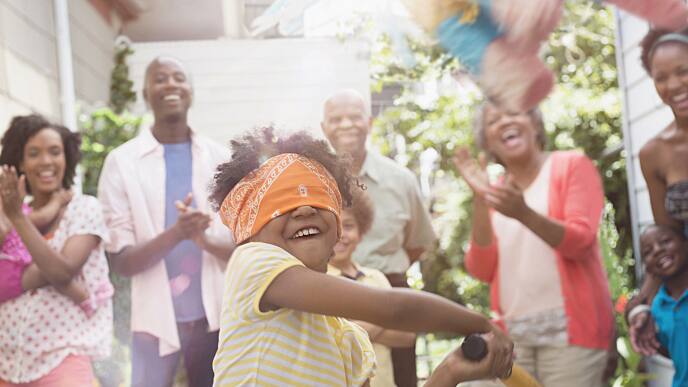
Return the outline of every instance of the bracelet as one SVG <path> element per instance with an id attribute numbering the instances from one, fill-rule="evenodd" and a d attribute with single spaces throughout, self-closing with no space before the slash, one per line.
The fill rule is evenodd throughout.
<path id="1" fill-rule="evenodd" d="M 644 304 L 639 304 L 632 308 L 628 315 L 628 321 L 629 323 L 638 315 L 645 312 L 650 312 L 652 308 L 648 305 Z"/>

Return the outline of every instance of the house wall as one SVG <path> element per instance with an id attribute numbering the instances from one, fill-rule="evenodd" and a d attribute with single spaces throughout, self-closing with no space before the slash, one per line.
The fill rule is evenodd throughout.
<path id="1" fill-rule="evenodd" d="M 319 125 L 322 114 L 322 104 L 329 95 L 340 88 L 356 88 L 369 100 L 370 93 L 369 78 L 369 47 L 362 42 L 343 42 L 327 39 L 268 39 L 264 40 L 220 40 L 144 43 L 134 44 L 135 53 L 130 60 L 131 77 L 139 94 L 137 111 L 142 112 L 146 110 L 141 93 L 145 67 L 158 55 L 168 55 L 178 58 L 186 65 L 191 76 L 194 88 L 194 104 L 190 113 L 190 122 L 194 128 L 224 144 L 233 137 L 257 126 L 271 124 L 287 130 L 306 128 L 319 135 Z"/>
<path id="2" fill-rule="evenodd" d="M 18 0 L 0 0 L 0 131 L 4 131 L 11 117 L 18 114 L 24 114 L 33 111 L 43 114 L 53 120 L 59 121 L 61 117 L 58 61 L 53 2 L 49 0 L 34 1 Z M 112 68 L 113 41 L 119 28 L 119 22 L 115 15 L 108 21 L 96 10 L 88 0 L 72 0 L 68 1 L 76 94 L 78 99 L 88 104 L 108 100 L 110 72 Z"/>
<path id="3" fill-rule="evenodd" d="M 114 52 L 114 41 L 121 27 L 122 23 L 115 12 L 110 12 L 109 20 L 106 20 L 88 0 L 69 0 L 70 30 L 73 55 L 73 60 L 76 96 L 78 100 L 91 104 L 99 104 L 109 100 L 110 75 L 114 64 L 113 58 Z"/>

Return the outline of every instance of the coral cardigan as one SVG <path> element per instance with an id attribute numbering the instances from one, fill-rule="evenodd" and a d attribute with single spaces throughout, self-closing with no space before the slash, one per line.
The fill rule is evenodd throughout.
<path id="1" fill-rule="evenodd" d="M 561 222 L 565 228 L 563 240 L 555 249 L 565 310 L 568 322 L 568 335 L 570 344 L 593 349 L 610 349 L 613 331 L 612 304 L 606 274 L 603 267 L 597 234 L 604 204 L 604 196 L 599 173 L 591 160 L 581 153 L 572 151 L 552 152 L 549 198 L 548 216 Z M 466 268 L 471 275 L 482 281 L 490 283 L 491 291 L 491 307 L 500 316 L 499 286 L 500 282 L 498 273 L 499 253 L 496 240 L 497 236 L 493 234 L 490 246 L 479 246 L 472 241 L 466 255 Z"/>

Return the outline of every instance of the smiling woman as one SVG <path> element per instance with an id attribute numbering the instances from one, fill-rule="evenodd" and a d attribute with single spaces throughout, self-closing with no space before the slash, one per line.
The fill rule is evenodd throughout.
<path id="1" fill-rule="evenodd" d="M 596 237 L 604 201 L 600 177 L 590 158 L 575 152 L 545 151 L 545 136 L 542 118 L 538 110 L 526 112 L 511 112 L 488 102 L 478 113 L 476 132 L 477 143 L 491 158 L 504 166 L 505 174 L 497 184 L 490 183 L 486 171 L 487 156 L 482 155 L 480 164 L 471 158 L 467 149 L 458 149 L 454 161 L 457 169 L 474 192 L 472 242 L 466 256 L 466 268 L 471 275 L 491 284 L 491 307 L 503 322 L 514 340 L 518 363 L 547 386 L 602 386 L 607 357 L 607 350 L 613 348 L 611 300 Z"/>
<path id="2" fill-rule="evenodd" d="M 2 141 L 3 150 L 0 156 L 0 164 L 14 166 L 19 171 L 29 170 L 34 171 L 31 175 L 27 175 L 28 182 L 27 189 L 30 194 L 32 187 L 39 191 L 39 197 L 41 191 L 52 192 L 61 187 L 67 189 L 71 187 L 76 173 L 76 166 L 80 159 L 80 138 L 66 128 L 58 125 L 53 125 L 40 116 L 32 115 L 31 116 L 15 117 Z"/>
<path id="3" fill-rule="evenodd" d="M 642 62 L 653 81 L 657 92 L 664 104 L 670 107 L 674 116 L 674 121 L 644 145 L 639 154 L 642 171 L 649 189 L 654 219 L 656 223 L 683 229 L 688 221 L 688 165 L 688 31 L 672 33 L 660 30 L 652 30 L 644 39 L 642 45 Z"/>
<path id="4" fill-rule="evenodd" d="M 19 291 L 15 297 L 0 304 L 0 331 L 7 334 L 0 335 L 0 386 L 12 386 L 16 383 L 35 383 L 39 385 L 92 385 L 94 381 L 90 359 L 108 355 L 112 330 L 111 287 L 108 276 L 108 267 L 101 241 L 108 238 L 99 202 L 95 198 L 84 195 L 65 195 L 65 190 L 71 188 L 80 156 L 78 135 L 37 115 L 14 117 L 3 137 L 0 158 L 3 168 L 0 178 L 1 215 L 13 230 L 4 233 L 3 254 L 10 237 L 16 234 L 15 246 L 25 246 L 27 254 L 20 264 L 14 266 L 20 276 Z M 24 184 L 32 196 L 28 209 L 23 211 Z M 41 213 L 46 218 L 39 223 L 34 215 Z M 3 264 L 13 258 L 3 255 L 0 260 Z M 8 274 L 7 266 L 3 266 L 0 271 L 4 277 Z"/>
<path id="5" fill-rule="evenodd" d="M 675 32 L 655 29 L 648 32 L 641 44 L 641 62 L 653 81 L 657 92 L 663 103 L 671 109 L 674 119 L 671 123 L 645 144 L 639 152 L 640 166 L 648 188 L 653 216 L 656 224 L 672 227 L 688 236 L 688 29 Z M 655 353 L 658 347 L 650 314 L 647 310 L 641 313 L 629 313 L 629 331 L 634 348 L 641 353 L 647 355 Z M 660 285 L 659 279 L 648 272 L 638 296 L 629 302 L 627 308 L 630 310 L 639 304 L 650 304 Z"/>

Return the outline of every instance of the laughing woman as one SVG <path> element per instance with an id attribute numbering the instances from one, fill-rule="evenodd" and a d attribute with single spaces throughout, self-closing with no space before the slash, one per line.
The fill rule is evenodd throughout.
<path id="1" fill-rule="evenodd" d="M 520 113 L 508 112 L 488 102 L 479 112 L 475 136 L 480 147 L 505 169 L 505 175 L 499 184 L 491 184 L 484 169 L 485 161 L 478 163 L 469 156 L 466 149 L 459 149 L 454 160 L 459 172 L 474 191 L 472 241 L 466 256 L 466 268 L 471 275 L 491 285 L 491 306 L 504 323 L 515 344 L 517 362 L 547 386 L 601 386 L 607 361 L 607 353 L 612 341 L 613 323 L 609 290 L 596 237 L 604 202 L 601 180 L 596 168 L 589 158 L 579 153 L 567 151 L 545 152 L 545 134 L 542 118 L 538 110 Z"/>
<path id="2" fill-rule="evenodd" d="M 24 181 L 27 191 L 33 196 L 29 206 L 35 211 L 48 205 L 54 192 L 71 188 L 80 156 L 79 136 L 36 115 L 14 117 L 2 140 L 0 187 L 2 210 L 28 250 L 37 270 L 32 270 L 33 278 L 22 278 L 22 283 L 41 284 L 35 290 L 26 291 L 17 297 L 0 304 L 0 386 L 28 385 L 45 387 L 62 386 L 93 386 L 94 378 L 91 363 L 92 358 L 106 356 L 109 352 L 112 329 L 111 285 L 108 278 L 108 267 L 102 242 L 107 236 L 99 202 L 91 196 L 76 195 L 59 211 L 56 219 L 39 231 L 22 210 Z M 87 315 L 77 303 L 58 291 L 75 278 L 92 296 L 95 312 Z"/>

